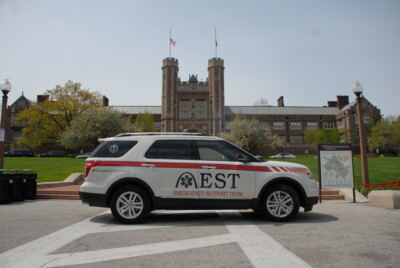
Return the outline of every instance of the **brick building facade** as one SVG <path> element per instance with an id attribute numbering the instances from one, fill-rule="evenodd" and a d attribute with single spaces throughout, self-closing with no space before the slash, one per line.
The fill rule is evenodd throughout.
<path id="1" fill-rule="evenodd" d="M 6 134 L 5 151 L 16 148 L 16 146 L 14 140 L 21 136 L 22 134 L 22 127 L 16 124 L 14 119 L 18 113 L 26 109 L 31 105 L 34 103 L 28 99 L 22 94 L 20 97 L 9 106 L 7 107 L 6 124 Z"/>
<path id="2" fill-rule="evenodd" d="M 313 107 L 297 106 L 285 106 L 283 96 L 277 100 L 277 106 L 225 106 L 224 61 L 219 58 L 213 58 L 208 61 L 208 76 L 206 81 L 199 81 L 196 75 L 190 75 L 188 81 L 182 81 L 178 75 L 179 71 L 178 60 L 173 58 L 165 58 L 162 63 L 161 106 L 110 106 L 124 115 L 130 115 L 134 120 L 139 113 L 149 112 L 153 115 L 156 129 L 162 132 L 179 132 L 186 129 L 193 130 L 212 135 L 218 135 L 225 131 L 229 131 L 232 123 L 238 113 L 250 119 L 256 118 L 260 128 L 268 128 L 286 142 L 286 151 L 296 154 L 315 153 L 315 146 L 311 146 L 304 141 L 304 134 L 306 129 L 332 129 L 337 127 L 341 134 L 341 140 L 345 142 L 358 143 L 358 125 L 356 113 L 356 101 L 349 103 L 349 96 L 337 96 L 336 101 L 328 101 L 326 106 Z M 12 125 L 15 114 L 33 103 L 22 95 L 18 100 L 8 107 L 8 122 L 6 150 L 17 147 L 13 140 L 22 134 L 22 129 Z M 367 128 L 377 119 L 381 116 L 379 109 L 363 97 L 363 118 Z M 108 107 L 108 99 L 104 98 L 104 105 Z M 37 102 L 42 101 L 42 96 L 38 96 Z"/>
<path id="3" fill-rule="evenodd" d="M 222 132 L 230 130 L 230 126 L 238 113 L 249 119 L 255 118 L 259 123 L 259 128 L 268 128 L 275 134 L 285 141 L 287 151 L 298 154 L 315 153 L 315 146 L 311 146 L 304 141 L 304 134 L 306 129 L 332 129 L 336 127 L 340 130 L 342 141 L 358 143 L 358 125 L 355 110 L 355 102 L 349 103 L 349 96 L 337 96 L 335 101 L 328 101 L 326 106 L 316 107 L 294 106 L 285 106 L 283 95 L 277 101 L 277 106 L 225 106 L 224 73 L 225 69 L 223 60 L 219 58 L 213 58 L 208 61 L 208 76 L 205 82 L 199 82 L 196 75 L 191 75 L 188 81 L 181 81 L 178 75 L 179 71 L 178 60 L 173 58 L 165 58 L 162 65 L 162 106 L 113 106 L 123 114 L 135 115 L 147 111 L 154 115 L 156 129 L 163 132 L 178 132 L 189 129 L 212 135 L 217 135 Z M 363 99 L 364 117 L 364 122 L 367 128 L 373 123 L 373 118 L 380 118 L 380 110 L 365 99 Z"/>

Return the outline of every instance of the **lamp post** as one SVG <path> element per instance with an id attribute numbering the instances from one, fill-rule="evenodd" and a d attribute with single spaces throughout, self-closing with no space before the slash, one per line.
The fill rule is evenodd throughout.
<path id="1" fill-rule="evenodd" d="M 368 166 L 367 157 L 367 151 L 365 135 L 364 128 L 363 116 L 362 105 L 362 96 L 363 88 L 360 82 L 356 81 L 353 86 L 353 91 L 357 98 L 356 97 L 357 103 L 357 110 L 358 118 L 360 146 L 361 161 L 362 169 L 362 180 L 363 184 L 369 184 Z"/>
<path id="2" fill-rule="evenodd" d="M 5 136 L 6 120 L 7 106 L 8 94 L 11 89 L 11 84 L 7 78 L 5 78 L 0 84 L 0 88 L 3 93 L 2 105 L 1 124 L 1 130 L 3 134 L 4 138 L 0 139 L 0 169 L 3 169 L 4 165 L 4 154 Z"/>

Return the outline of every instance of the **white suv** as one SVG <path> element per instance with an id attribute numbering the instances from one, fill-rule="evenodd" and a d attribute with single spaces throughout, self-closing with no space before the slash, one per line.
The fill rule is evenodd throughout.
<path id="1" fill-rule="evenodd" d="M 91 206 L 110 207 L 115 218 L 124 223 L 139 223 L 152 211 L 158 209 L 252 209 L 263 212 L 267 218 L 273 221 L 288 221 L 298 213 L 300 205 L 307 211 L 311 211 L 314 204 L 318 203 L 318 188 L 309 169 L 302 165 L 292 163 L 272 161 L 264 162 L 238 147 L 220 138 L 190 133 L 125 133 L 104 140 L 86 161 L 85 182 L 80 189 L 81 200 Z"/>

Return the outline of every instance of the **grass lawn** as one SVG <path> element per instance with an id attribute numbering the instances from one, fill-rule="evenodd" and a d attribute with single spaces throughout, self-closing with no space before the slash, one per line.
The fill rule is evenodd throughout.
<path id="1" fill-rule="evenodd" d="M 85 159 L 78 159 L 70 157 L 65 158 L 61 158 L 17 157 L 5 157 L 5 169 L 32 169 L 34 173 L 38 173 L 38 182 L 42 182 L 61 181 L 68 177 L 71 173 L 83 173 L 84 167 Z M 400 180 L 400 157 L 379 157 L 377 158 L 368 158 L 369 175 L 370 179 L 370 185 L 374 185 L 376 183 L 391 182 L 395 180 Z M 309 167 L 313 173 L 315 178 L 318 179 L 318 160 L 312 156 L 300 156 L 295 159 L 276 159 L 279 161 L 285 161 L 303 164 Z M 354 158 L 354 171 L 356 183 L 361 183 L 361 160 L 358 158 Z"/>
<path id="2" fill-rule="evenodd" d="M 377 158 L 368 158 L 369 181 L 371 186 L 377 183 L 391 182 L 395 180 L 400 180 L 400 157 L 379 157 Z M 281 161 L 293 162 L 302 164 L 308 166 L 311 170 L 315 178 L 319 181 L 318 164 L 318 159 L 313 156 L 305 156 L 301 155 L 294 159 L 275 159 Z M 354 171 L 354 175 L 356 184 L 362 182 L 361 173 L 361 158 L 353 158 Z"/>
<path id="3" fill-rule="evenodd" d="M 67 178 L 70 174 L 75 173 L 84 173 L 84 167 L 85 159 L 78 159 L 70 157 L 63 158 L 51 157 L 46 158 L 34 157 L 5 157 L 4 164 L 5 169 L 11 170 L 14 169 L 32 169 L 34 173 L 38 173 L 38 182 L 45 182 L 62 181 Z"/>

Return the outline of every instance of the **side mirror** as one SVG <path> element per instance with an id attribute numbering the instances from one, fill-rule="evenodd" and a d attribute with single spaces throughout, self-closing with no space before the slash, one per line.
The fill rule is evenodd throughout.
<path id="1" fill-rule="evenodd" d="M 237 160 L 240 162 L 248 162 L 249 161 L 247 157 L 245 155 L 239 154 Z"/>

